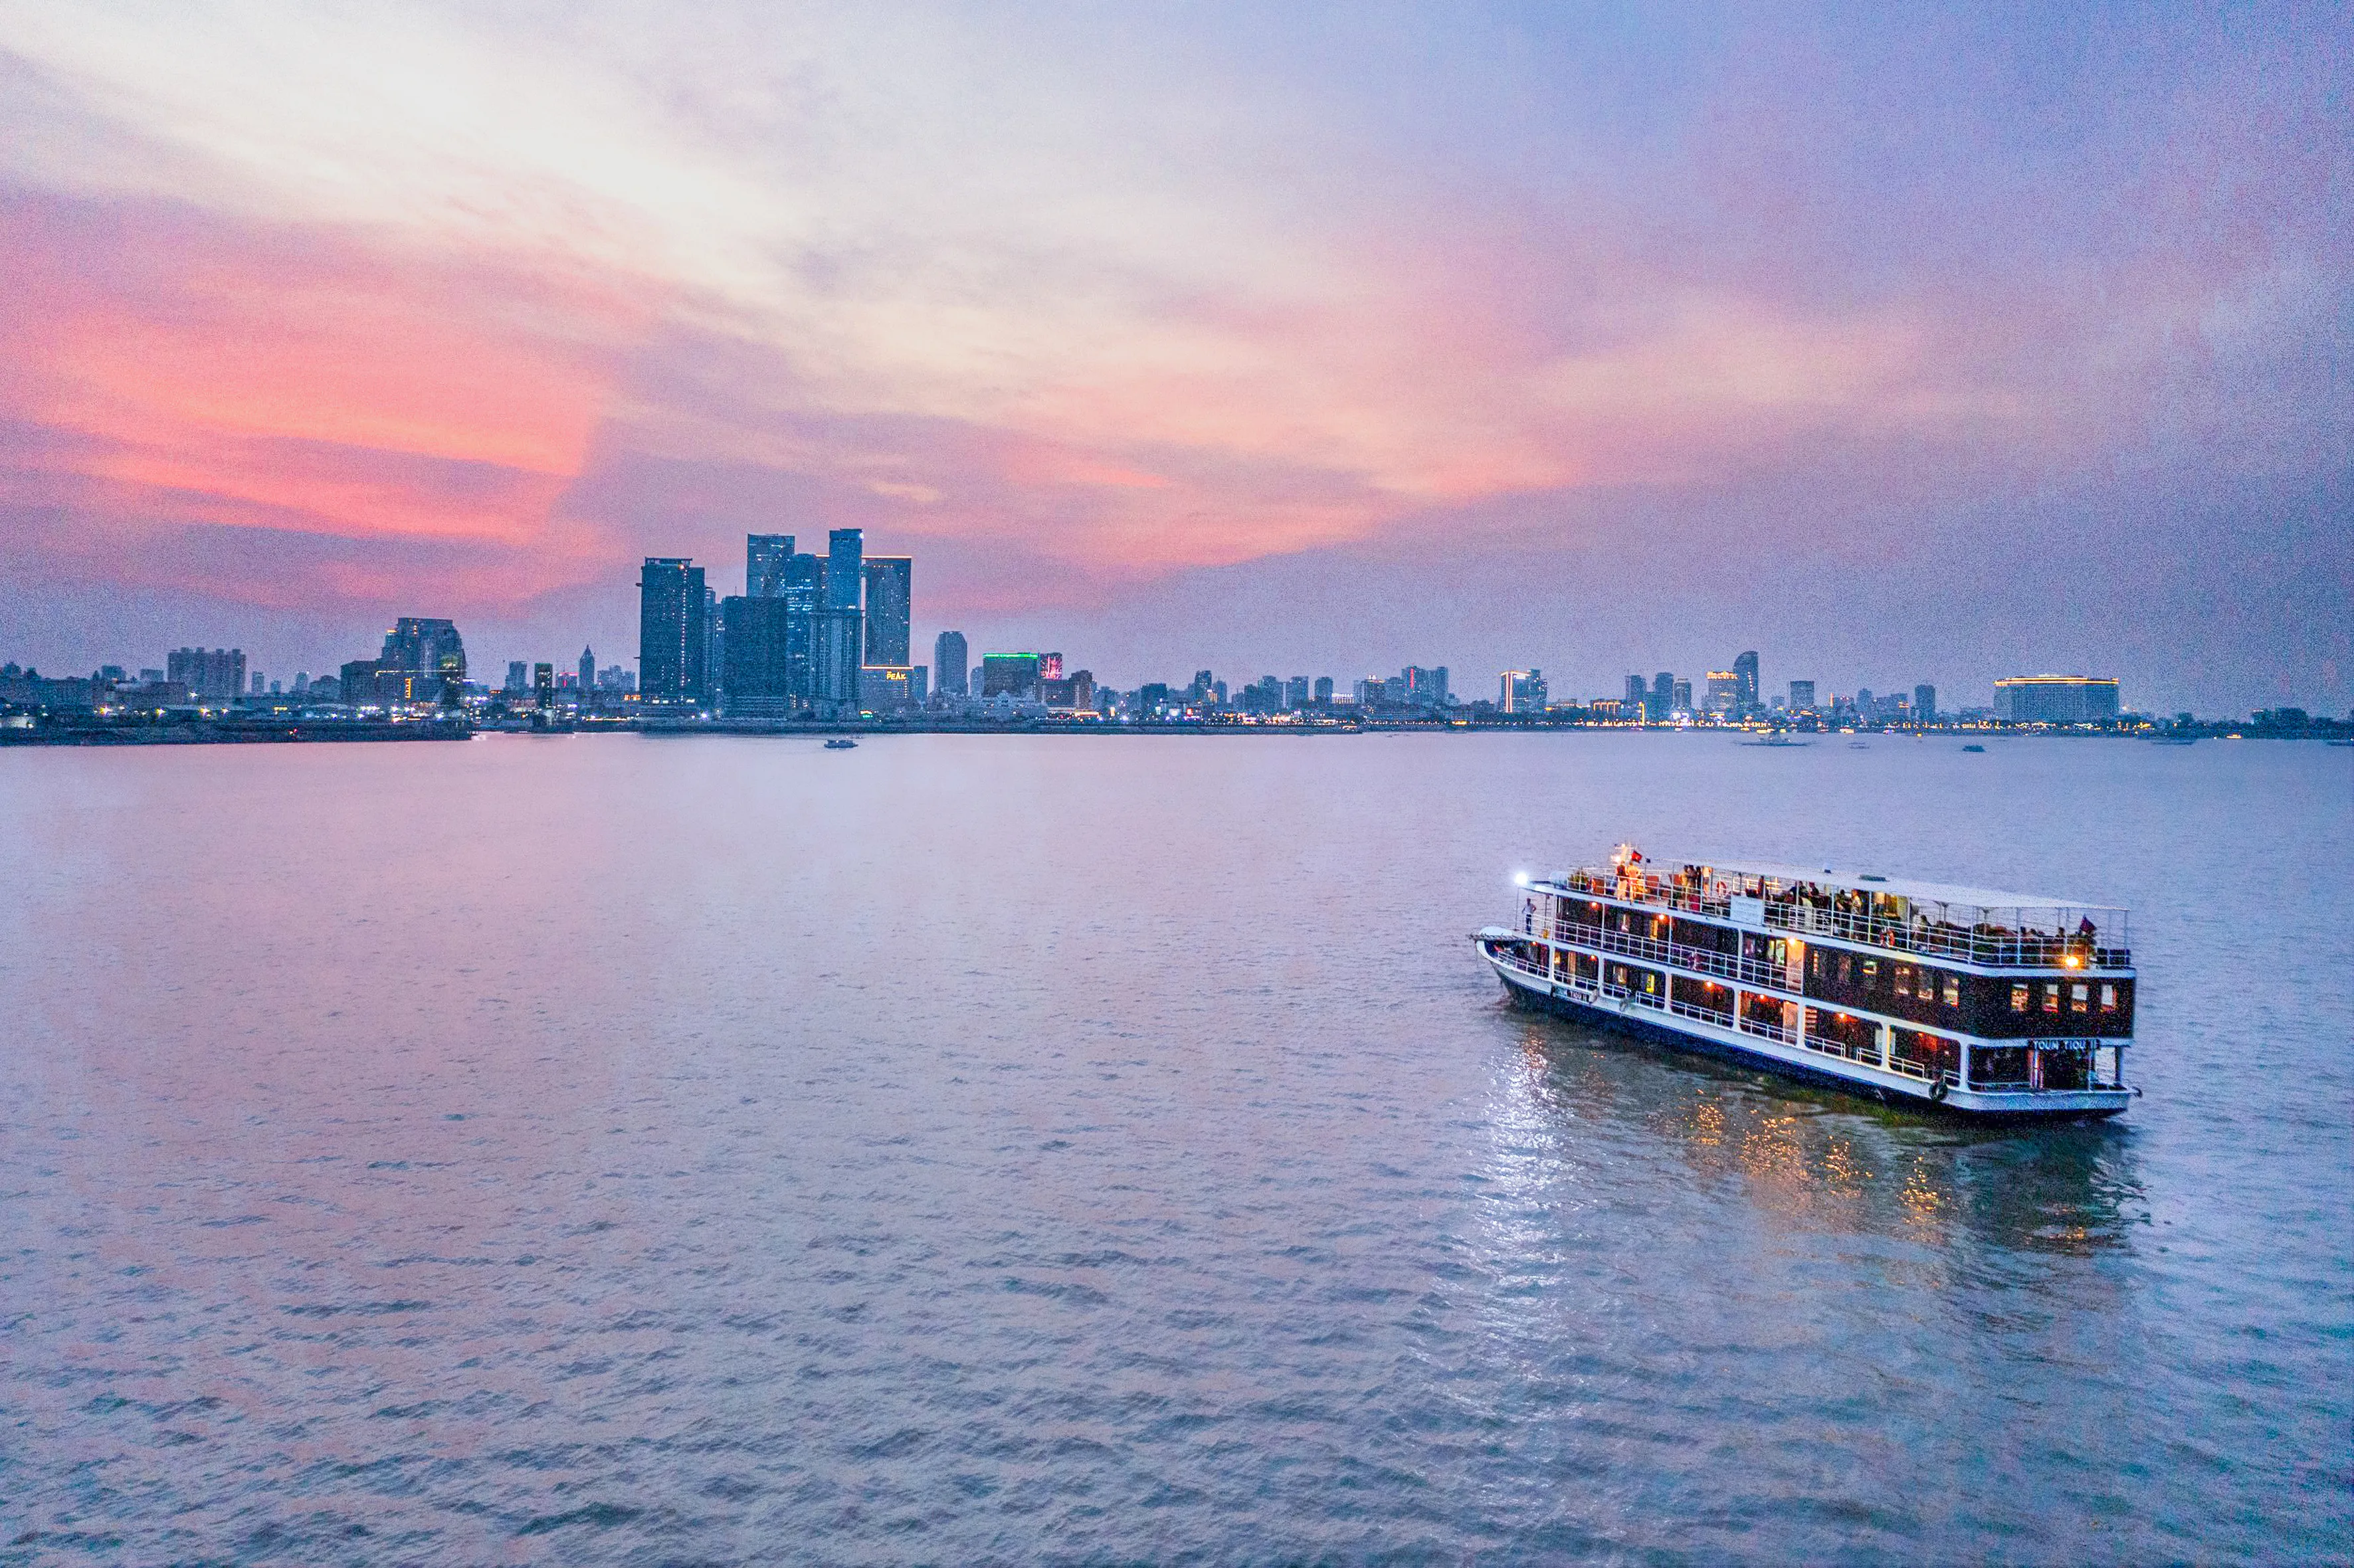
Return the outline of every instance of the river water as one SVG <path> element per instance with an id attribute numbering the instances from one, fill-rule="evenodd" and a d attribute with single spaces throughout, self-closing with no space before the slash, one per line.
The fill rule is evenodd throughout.
<path id="1" fill-rule="evenodd" d="M 877 738 L 832 755 L 804 740 L 483 736 L 469 744 L 0 753 L 0 1563 L 1492 1560 L 1992 1560 L 2056 1563 L 2344 1557 L 2354 1536 L 2353 754 L 2300 743 L 1829 742 L 1767 754 L 1709 736 L 1524 736 Z M 1822 862 L 2130 905 L 2142 980 L 2137 1102 L 2120 1122 L 2032 1131 L 1958 1129 L 1511 1010 L 1463 938 L 1517 909 L 1511 874 L 1566 865 L 1627 837 L 1657 853 Z"/>

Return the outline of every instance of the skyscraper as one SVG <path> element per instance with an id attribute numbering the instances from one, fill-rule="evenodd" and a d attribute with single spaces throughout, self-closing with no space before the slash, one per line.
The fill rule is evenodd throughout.
<path id="1" fill-rule="evenodd" d="M 530 667 L 527 661 L 509 661 L 504 690 L 510 694 L 517 694 L 528 691 L 530 686 Z"/>
<path id="2" fill-rule="evenodd" d="M 1542 713 L 1547 705 L 1547 688 L 1541 670 L 1502 672 L 1500 687 L 1499 711 L 1516 714 Z"/>
<path id="3" fill-rule="evenodd" d="M 1690 679 L 1678 679 L 1673 685 L 1670 707 L 1672 711 L 1690 713 L 1692 709 L 1692 686 Z"/>
<path id="4" fill-rule="evenodd" d="M 1937 718 L 1936 690 L 1933 684 L 1922 683 L 1914 687 L 1914 718 L 1920 723 L 1934 723 Z"/>
<path id="5" fill-rule="evenodd" d="M 795 538 L 789 535 L 747 535 L 747 597 L 760 599 L 783 597 L 786 564 L 794 554 Z"/>
<path id="6" fill-rule="evenodd" d="M 705 572 L 688 558 L 645 557 L 641 580 L 641 694 L 653 703 L 700 704 L 705 700 L 708 687 L 708 636 Z"/>
<path id="7" fill-rule="evenodd" d="M 1738 704 L 1740 712 L 1749 713 L 1761 708 L 1759 669 L 1759 655 L 1754 651 L 1746 651 L 1738 655 L 1734 662 L 1734 673 L 1739 683 Z"/>
<path id="8" fill-rule="evenodd" d="M 811 652 L 812 696 L 821 713 L 832 717 L 856 711 L 860 699 L 860 672 L 864 662 L 863 613 L 863 529 L 831 529 L 823 581 L 823 605 L 813 630 Z"/>
<path id="9" fill-rule="evenodd" d="M 1649 689 L 1644 695 L 1644 715 L 1648 721 L 1663 723 L 1672 712 L 1675 680 L 1670 672 L 1661 671 L 1655 674 Z"/>
<path id="10" fill-rule="evenodd" d="M 907 666 L 911 656 L 912 557 L 904 556 L 879 556 L 864 557 L 864 663 L 874 666 Z"/>
<path id="11" fill-rule="evenodd" d="M 968 693 L 968 642 L 960 631 L 949 630 L 939 633 L 936 640 L 933 675 L 935 689 L 944 695 L 965 696 Z"/>
<path id="12" fill-rule="evenodd" d="M 1811 680 L 1792 680 L 1788 686 L 1788 705 L 1792 711 L 1803 712 L 1814 709 L 1817 704 L 1816 683 Z"/>
<path id="13" fill-rule="evenodd" d="M 1321 676 L 1315 679 L 1313 689 L 1313 702 L 1319 707 L 1331 707 L 1334 694 L 1334 682 L 1331 676 Z"/>
<path id="14" fill-rule="evenodd" d="M 1626 677 L 1624 704 L 1629 708 L 1640 711 L 1646 706 L 1648 689 L 1642 675 L 1631 673 Z"/>
<path id="15" fill-rule="evenodd" d="M 594 691 L 597 685 L 597 668 L 593 652 L 588 647 L 585 646 L 578 666 L 578 689 L 585 694 Z"/>

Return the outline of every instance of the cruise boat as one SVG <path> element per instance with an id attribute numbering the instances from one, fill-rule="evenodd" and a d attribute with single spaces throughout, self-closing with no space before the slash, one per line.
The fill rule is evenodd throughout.
<path id="1" fill-rule="evenodd" d="M 2120 1113 L 2139 1091 L 2124 1081 L 2125 1053 L 2131 1046 L 2135 985 L 2125 909 L 1982 889 L 1766 863 L 1656 863 L 1623 844 L 1606 865 L 1519 880 L 1526 891 L 1517 927 L 1487 927 L 1472 938 L 1514 999 L 1691 1049 L 1725 1054 L 1882 1098 L 1982 1118 L 2100 1118 Z"/>

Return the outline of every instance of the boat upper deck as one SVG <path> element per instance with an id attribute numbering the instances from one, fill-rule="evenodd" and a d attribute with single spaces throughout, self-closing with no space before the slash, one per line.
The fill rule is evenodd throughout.
<path id="1" fill-rule="evenodd" d="M 1607 866 L 1577 869 L 1531 883 L 1534 891 L 1602 897 L 1730 921 L 1734 924 L 1939 956 L 1992 967 L 2126 969 L 2132 964 L 2125 909 L 1986 889 L 1764 863 L 1656 862 L 1623 845 Z"/>

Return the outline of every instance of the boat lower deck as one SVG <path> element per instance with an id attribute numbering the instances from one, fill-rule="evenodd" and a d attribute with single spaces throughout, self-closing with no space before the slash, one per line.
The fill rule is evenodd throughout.
<path id="1" fill-rule="evenodd" d="M 1882 1100 L 1953 1113 L 1975 1119 L 2080 1119 L 2115 1116 L 2131 1104 L 2132 1089 L 2107 1086 L 2073 1089 L 1969 1088 L 1942 1075 L 1932 1078 L 1911 1070 L 1807 1047 L 1768 1033 L 1756 1033 L 1638 992 L 1616 992 L 1603 986 L 1545 975 L 1519 962 L 1504 945 L 1512 933 L 1481 932 L 1479 948 L 1515 998 L 1585 1022 L 1689 1050 L 1739 1059 L 1793 1077 L 1825 1084 Z"/>

